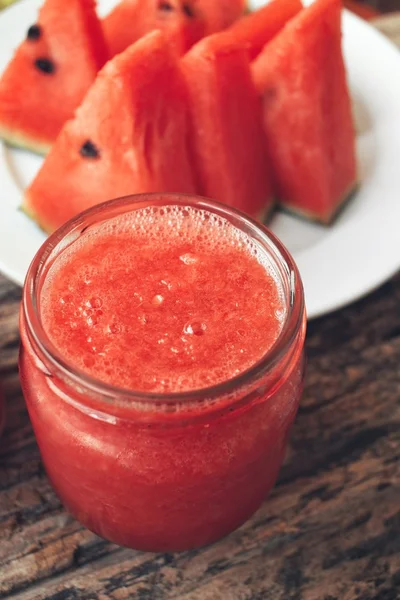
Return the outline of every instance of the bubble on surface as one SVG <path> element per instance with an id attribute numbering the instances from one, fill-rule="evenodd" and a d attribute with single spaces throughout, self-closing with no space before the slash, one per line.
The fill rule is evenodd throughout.
<path id="1" fill-rule="evenodd" d="M 95 327 L 93 326 L 97 325 L 98 321 L 96 318 L 97 317 L 88 317 L 86 320 L 88 326 L 91 327 Z"/>
<path id="2" fill-rule="evenodd" d="M 102 307 L 103 303 L 102 299 L 99 297 L 93 297 L 87 301 L 87 306 L 88 306 L 93 309 L 97 309 Z"/>
<path id="3" fill-rule="evenodd" d="M 175 245 L 177 239 L 191 241 L 195 239 L 200 243 L 199 251 L 221 248 L 228 244 L 240 248 L 246 245 L 250 251 L 263 264 L 266 259 L 265 252 L 252 240 L 246 234 L 235 227 L 224 218 L 199 208 L 176 206 L 172 205 L 162 207 L 152 206 L 136 210 L 114 218 L 88 230 L 70 247 L 63 252 L 63 258 L 57 259 L 57 265 L 71 253 L 76 251 L 80 245 L 85 245 L 95 238 L 112 234 L 117 235 L 130 232 L 133 228 L 137 237 L 142 236 L 144 241 L 155 241 L 159 243 L 161 237 L 166 247 Z M 83 273 L 83 278 L 86 283 L 92 280 L 94 274 L 91 268 L 85 267 Z M 189 252 L 181 256 L 190 264 L 198 260 L 196 256 Z M 268 258 L 268 268 L 272 267 Z"/>
<path id="4" fill-rule="evenodd" d="M 191 253 L 187 253 L 185 254 L 184 254 L 179 257 L 182 262 L 187 265 L 189 265 L 197 263 L 199 259 L 198 258 L 197 256 Z"/>
<path id="5" fill-rule="evenodd" d="M 72 294 L 65 294 L 65 295 L 60 297 L 60 300 L 59 300 L 62 305 L 70 304 L 72 303 L 74 299 Z"/>
<path id="6" fill-rule="evenodd" d="M 87 285 L 91 284 L 92 280 L 92 273 L 91 269 L 85 267 L 83 275 L 83 280 L 86 285 Z"/>
<path id="7" fill-rule="evenodd" d="M 118 323 L 116 322 L 114 322 L 108 325 L 108 332 L 113 335 L 116 335 L 122 332 L 123 331 L 123 327 Z"/>
<path id="8" fill-rule="evenodd" d="M 219 271 L 219 279 L 207 271 L 208 257 L 217 258 L 229 249 L 255 259 L 275 281 L 282 300 L 284 293 L 272 260 L 262 246 L 223 218 L 199 208 L 177 206 L 145 207 L 90 228 L 75 242 L 65 249 L 50 269 L 41 301 L 44 308 L 49 307 L 49 323 L 51 323 L 52 302 L 47 293 L 51 288 L 52 279 L 69 267 L 72 280 L 79 283 L 79 293 L 70 294 L 70 283 L 66 281 L 61 298 L 57 298 L 58 310 L 68 322 L 69 333 L 58 335 L 61 346 L 71 344 L 71 356 L 95 376 L 121 385 L 136 373 L 146 370 L 146 379 L 141 379 L 143 391 L 183 391 L 215 384 L 241 372 L 260 358 L 246 342 L 249 331 L 248 322 L 239 315 L 250 305 L 241 298 L 237 303 L 231 289 L 245 290 L 247 274 L 239 272 Z M 114 256 L 92 252 L 92 262 L 80 264 L 74 256 L 89 247 L 97 249 L 104 239 L 106 249 L 110 235 L 113 239 L 121 238 L 121 260 L 114 247 Z M 207 344 L 219 336 L 225 353 L 223 361 L 209 354 L 207 368 L 199 369 Z M 171 263 L 174 267 L 155 261 L 150 251 L 153 244 L 162 258 L 169 250 L 177 250 Z M 254 311 L 253 326 L 257 329 L 256 316 L 266 302 L 261 288 L 259 294 L 251 300 Z M 86 355 L 74 356 L 74 339 L 82 340 L 82 332 L 84 340 L 91 336 Z M 150 257 L 143 270 L 143 285 L 137 271 L 138 259 L 142 246 Z M 165 324 L 165 316 L 171 312 L 177 315 L 175 336 L 166 337 L 164 333 L 172 323 Z M 280 325 L 285 321 L 286 310 L 271 307 L 270 314 Z M 211 296 L 214 313 L 204 312 L 201 298 L 206 292 Z M 194 291 L 193 307 L 185 305 L 184 292 L 191 287 Z M 122 312 L 117 304 L 119 287 L 123 288 L 126 302 Z M 99 269 L 104 287 L 97 287 Z M 232 358 L 242 356 L 239 369 Z M 260 355 L 263 351 L 261 330 Z M 130 251 L 132 239 L 136 250 Z M 96 361 L 89 356 L 96 351 Z M 112 349 L 104 351 L 105 343 Z M 207 286 L 211 279 L 212 285 L 208 291 Z"/>
<path id="9" fill-rule="evenodd" d="M 164 302 L 164 298 L 162 295 L 158 294 L 159 295 L 155 295 L 152 300 L 152 305 L 156 307 L 159 306 L 161 306 Z"/>
<path id="10" fill-rule="evenodd" d="M 205 333 L 207 328 L 206 324 L 199 321 L 193 321 L 195 322 L 187 323 L 184 328 L 184 333 L 190 335 L 201 336 Z"/>

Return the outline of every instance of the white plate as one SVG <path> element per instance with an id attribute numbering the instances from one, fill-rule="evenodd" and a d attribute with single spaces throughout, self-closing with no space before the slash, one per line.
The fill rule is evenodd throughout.
<path id="1" fill-rule="evenodd" d="M 358 125 L 358 150 L 361 178 L 360 190 L 332 227 L 328 229 L 277 212 L 271 227 L 288 247 L 298 264 L 304 281 L 309 318 L 314 318 L 341 307 L 373 290 L 395 273 L 400 266 L 400 54 L 396 48 L 375 30 L 353 15 L 346 13 L 344 17 L 344 49 L 352 93 L 355 100 Z M 42 160 L 30 154 L 0 144 L 0 269 L 18 284 L 22 284 L 30 261 L 46 237 L 19 209 L 23 192 L 40 165 Z M 11 57 L 13 50 L 23 38 L 29 25 L 33 23 L 41 0 L 23 0 L 0 14 L 0 73 Z M 103 15 L 116 0 L 100 0 L 100 10 Z M 252 0 L 253 7 L 263 4 L 264 0 Z"/>

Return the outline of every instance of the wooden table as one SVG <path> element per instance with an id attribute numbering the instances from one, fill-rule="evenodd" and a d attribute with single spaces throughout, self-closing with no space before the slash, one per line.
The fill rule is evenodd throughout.
<path id="1" fill-rule="evenodd" d="M 313 600 L 397 600 L 400 595 L 400 274 L 365 300 L 335 314 L 311 323 L 308 338 L 309 367 L 306 389 L 292 438 L 290 452 L 276 488 L 258 513 L 242 528 L 214 546 L 195 552 L 153 555 L 122 549 L 106 542 L 83 528 L 63 510 L 45 475 L 21 394 L 17 370 L 19 289 L 0 276 L 0 375 L 8 403 L 8 425 L 0 445 L 0 597 L 22 600 Z M 400 25 L 389 27 L 387 19 L 384 27 L 398 37 Z"/>

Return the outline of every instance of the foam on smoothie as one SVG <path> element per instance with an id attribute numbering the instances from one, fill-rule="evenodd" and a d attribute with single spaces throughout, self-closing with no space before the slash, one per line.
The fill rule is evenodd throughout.
<path id="1" fill-rule="evenodd" d="M 179 392 L 207 387 L 238 375 L 259 361 L 272 346 L 281 331 L 285 313 L 283 293 L 269 258 L 260 246 L 226 220 L 201 209 L 177 206 L 143 208 L 90 227 L 80 238 L 64 250 L 51 267 L 41 293 L 40 309 L 43 326 L 53 344 L 71 364 L 102 381 L 133 390 L 151 392 Z"/>

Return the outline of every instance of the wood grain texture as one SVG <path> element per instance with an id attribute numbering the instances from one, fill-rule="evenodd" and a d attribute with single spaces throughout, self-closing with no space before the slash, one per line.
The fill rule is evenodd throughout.
<path id="1" fill-rule="evenodd" d="M 17 370 L 19 289 L 0 276 L 0 379 L 6 395 L 8 414 L 6 431 L 0 442 L 0 597 L 22 600 L 375 600 L 400 600 L 400 274 L 364 301 L 310 324 L 307 344 L 309 361 L 306 389 L 291 440 L 290 451 L 276 488 L 255 516 L 240 529 L 214 546 L 190 553 L 151 555 L 119 548 L 99 538 L 83 528 L 63 510 L 45 475 L 21 394 Z"/>
<path id="2" fill-rule="evenodd" d="M 276 488 L 260 510 L 245 526 L 214 546 L 191 553 L 152 555 L 119 548 L 102 540 L 83 528 L 62 509 L 46 478 L 21 396 L 16 365 L 18 348 L 17 318 L 20 290 L 0 277 L 0 372 L 7 399 L 8 423 L 0 448 L 0 598 L 17 598 L 21 600 L 128 600 L 396 600 L 400 595 L 400 282 L 399 275 L 370 297 L 345 310 L 310 324 L 307 347 L 309 359 L 307 384 L 299 415 L 292 435 L 289 455 Z"/>

